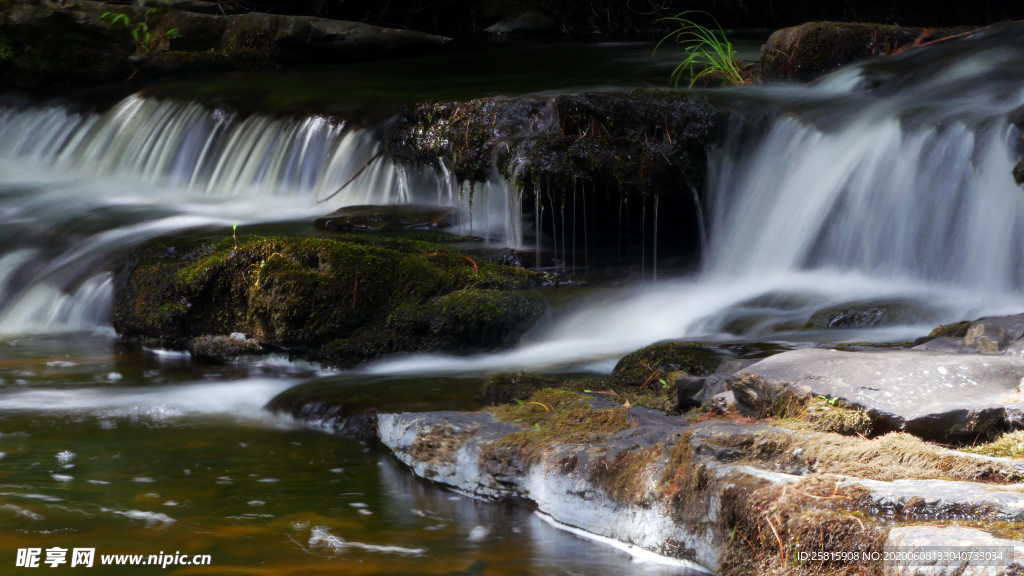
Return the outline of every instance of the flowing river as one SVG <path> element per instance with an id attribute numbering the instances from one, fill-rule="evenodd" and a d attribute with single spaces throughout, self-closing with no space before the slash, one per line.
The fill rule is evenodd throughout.
<path id="1" fill-rule="evenodd" d="M 795 347 L 846 341 L 906 341 L 942 322 L 1021 310 L 1024 194 L 1012 176 L 1020 133 L 1007 119 L 1024 101 L 1024 44 L 1014 28 L 978 40 L 929 50 L 927 59 L 904 55 L 882 64 L 849 67 L 812 86 L 772 86 L 724 92 L 735 106 L 762 109 L 764 118 L 733 127 L 709 159 L 710 181 L 703 195 L 709 236 L 700 271 L 651 283 L 600 287 L 572 299 L 509 351 L 470 357 L 426 355 L 386 359 L 346 374 L 276 357 L 218 367 L 197 365 L 182 353 L 122 346 L 111 329 L 112 267 L 116 259 L 144 241 L 173 232 L 304 222 L 339 206 L 372 203 L 428 203 L 461 207 L 457 231 L 470 232 L 497 246 L 528 248 L 535 242 L 524 225 L 522 199 L 499 177 L 488 183 L 470 205 L 443 165 L 413 170 L 380 157 L 372 130 L 319 116 L 277 117 L 238 113 L 187 99 L 135 94 L 100 109 L 9 100 L 0 110 L 0 508 L 1 547 L 95 547 L 99 553 L 211 553 L 216 569 L 235 574 L 557 574 L 686 573 L 684 567 L 634 562 L 626 553 L 551 527 L 523 505 L 481 503 L 415 479 L 378 447 L 323 433 L 262 409 L 276 394 L 314 378 L 351 385 L 383 380 L 437 393 L 450 408 L 474 408 L 459 392 L 459 381 L 473 383 L 495 372 L 523 370 L 607 371 L 621 355 L 664 338 L 773 341 Z M 866 300 L 896 302 L 913 311 L 899 322 L 870 330 L 794 329 L 818 308 Z M 600 86 L 593 78 L 573 78 L 565 86 L 546 78 L 533 90 Z M 614 47 L 625 62 L 636 62 L 648 48 Z M 617 79 L 619 86 L 645 85 L 646 78 Z M 321 201 L 354 177 L 341 195 Z M 179 86 L 167 93 L 193 93 Z"/>

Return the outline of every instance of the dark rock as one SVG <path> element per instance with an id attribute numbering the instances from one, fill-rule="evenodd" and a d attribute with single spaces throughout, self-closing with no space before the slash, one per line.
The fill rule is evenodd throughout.
<path id="1" fill-rule="evenodd" d="M 926 339 L 919 340 L 917 348 L 925 350 L 998 355 L 1003 354 L 1020 355 L 1024 348 L 1021 340 L 1024 336 L 1024 314 L 1007 316 L 986 317 L 970 322 L 961 322 L 940 326 L 933 330 Z"/>
<path id="2" fill-rule="evenodd" d="M 305 353 L 331 362 L 349 365 L 387 353 L 434 350 L 454 352 L 493 349 L 512 341 L 543 313 L 544 307 L 536 296 L 515 289 L 536 286 L 538 276 L 525 270 L 486 263 L 472 262 L 437 245 L 407 237 L 390 237 L 373 234 L 320 238 L 298 237 L 249 237 L 216 241 L 183 239 L 155 241 L 135 251 L 115 278 L 114 325 L 121 335 L 154 340 L 166 346 L 183 348 L 195 335 L 245 333 L 265 345 Z"/>
<path id="3" fill-rule="evenodd" d="M 724 351 L 700 343 L 681 341 L 666 341 L 651 345 L 623 357 L 616 365 L 611 376 L 611 381 L 618 385 L 639 386 L 647 385 L 674 372 L 681 372 L 693 376 L 707 376 L 713 374 L 729 355 Z"/>
<path id="4" fill-rule="evenodd" d="M 817 395 L 837 399 L 868 411 L 876 432 L 904 429 L 924 438 L 946 442 L 972 441 L 1024 425 L 1024 398 L 1019 387 L 1024 373 L 1024 359 L 962 354 L 944 354 L 914 351 L 850 352 L 816 349 L 789 351 L 769 358 L 738 372 L 730 383 L 739 405 L 744 412 L 760 416 L 777 413 L 791 403 Z"/>
<path id="5" fill-rule="evenodd" d="M 461 102 L 422 103 L 408 109 L 392 125 L 386 140 L 389 155 L 402 163 L 434 166 L 440 157 L 458 183 L 469 186 L 502 175 L 517 188 L 527 210 L 533 205 L 544 210 L 564 211 L 569 223 L 574 205 L 589 229 L 613 231 L 601 234 L 578 234 L 574 239 L 554 219 L 542 217 L 536 237 L 558 238 L 563 249 L 552 258 L 567 259 L 566 245 L 578 245 L 577 261 L 616 263 L 638 259 L 643 253 L 643 230 L 650 231 L 655 213 L 661 221 L 673 221 L 677 231 L 672 242 L 661 242 L 659 256 L 662 261 L 692 262 L 700 250 L 701 215 L 697 205 L 707 166 L 706 147 L 715 140 L 724 115 L 703 96 L 667 91 L 637 91 L 629 93 L 590 93 L 547 96 L 494 97 Z"/>
<path id="6" fill-rule="evenodd" d="M 229 336 L 215 336 L 207 335 L 194 338 L 189 345 L 189 349 L 193 357 L 198 360 L 219 363 L 225 362 L 244 355 L 262 355 L 265 351 L 257 340 L 248 338 L 243 334 L 236 333 Z"/>
<path id="7" fill-rule="evenodd" d="M 546 14 L 536 11 L 528 11 L 513 17 L 506 18 L 486 28 L 487 33 L 498 36 L 518 36 L 547 34 L 558 33 L 558 23 Z"/>
<path id="8" fill-rule="evenodd" d="M 675 378 L 674 384 L 676 389 L 677 405 L 677 410 L 683 412 L 693 408 L 699 407 L 703 404 L 705 395 L 705 387 L 709 379 L 684 375 Z"/>
<path id="9" fill-rule="evenodd" d="M 482 406 L 480 399 L 481 384 L 479 380 L 466 378 L 408 377 L 353 377 L 342 375 L 320 379 L 292 387 L 271 399 L 265 407 L 269 411 L 288 415 L 304 424 L 340 435 L 350 436 L 365 440 L 376 440 L 377 413 L 399 411 L 474 410 Z"/>
<path id="10" fill-rule="evenodd" d="M 918 302 L 910 300 L 870 300 L 833 306 L 816 311 L 806 323 L 805 328 L 812 329 L 848 329 L 925 323 L 937 316 L 937 311 Z"/>
<path id="11" fill-rule="evenodd" d="M 381 231 L 426 230 L 450 227 L 454 225 L 457 212 L 454 208 L 440 206 L 403 204 L 401 205 L 371 205 L 343 207 L 315 221 L 316 227 L 323 230 L 346 232 L 361 231 Z"/>
<path id="12" fill-rule="evenodd" d="M 854 62 L 896 53 L 919 44 L 955 34 L 962 30 L 938 30 L 919 28 L 908 28 L 879 24 L 844 22 L 812 22 L 781 29 L 774 32 L 762 49 L 762 75 L 767 80 L 787 80 L 810 81 Z"/>
<path id="13" fill-rule="evenodd" d="M 164 6 L 152 11 L 142 6 L 79 0 L 66 4 L 50 1 L 8 0 L 0 14 L 0 35 L 10 46 L 12 53 L 8 66 L 13 67 L 15 84 L 31 87 L 82 82 L 122 81 L 157 74 L 304 62 L 332 63 L 394 55 L 445 45 L 450 39 L 418 32 L 379 27 L 363 23 L 302 16 L 259 13 L 233 13 L 205 10 L 192 1 L 178 7 Z M 135 47 L 130 28 L 110 24 L 100 17 L 104 12 L 123 13 L 135 24 L 145 21 L 155 42 L 145 49 Z M 172 38 L 167 32 L 177 28 L 177 34 Z"/>

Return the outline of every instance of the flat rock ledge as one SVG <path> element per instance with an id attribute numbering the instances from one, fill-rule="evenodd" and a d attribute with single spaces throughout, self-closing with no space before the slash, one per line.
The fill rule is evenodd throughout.
<path id="1" fill-rule="evenodd" d="M 1024 550 L 1019 530 L 1024 527 L 1024 473 L 1016 461 L 948 450 L 897 432 L 873 440 L 771 426 L 739 418 L 694 422 L 638 407 L 617 407 L 628 414 L 630 427 L 580 443 L 558 440 L 523 450 L 523 443 L 508 441 L 530 433 L 531 428 L 497 419 L 493 412 L 434 412 L 381 414 L 378 419 L 379 440 L 418 476 L 482 499 L 524 499 L 534 503 L 538 511 L 563 525 L 687 563 L 695 569 L 725 576 L 757 574 L 878 574 L 890 576 L 965 574 L 1020 575 Z M 895 547 L 920 548 L 924 546 L 995 546 L 1006 552 L 1004 563 L 966 564 L 952 568 L 869 561 L 794 561 L 800 552 L 858 552 L 862 559 Z"/>
<path id="2" fill-rule="evenodd" d="M 865 409 L 872 418 L 874 432 L 905 430 L 926 439 L 947 442 L 971 442 L 1024 426 L 1024 397 L 1021 386 L 1024 375 L 1024 360 L 1020 356 L 933 352 L 922 350 L 870 352 L 850 352 L 822 349 L 806 349 L 787 352 L 765 359 L 738 372 L 730 383 L 738 404 L 748 414 L 764 416 L 786 410 L 787 404 L 814 396 L 826 397 L 831 401 Z"/>

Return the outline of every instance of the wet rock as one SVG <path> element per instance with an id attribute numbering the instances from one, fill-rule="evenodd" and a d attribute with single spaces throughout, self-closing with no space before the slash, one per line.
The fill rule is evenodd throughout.
<path id="1" fill-rule="evenodd" d="M 494 349 L 513 340 L 544 312 L 544 305 L 534 294 L 516 289 L 536 286 L 537 276 L 525 270 L 469 260 L 440 246 L 411 237 L 351 235 L 326 238 L 257 236 L 234 239 L 229 234 L 223 239 L 175 239 L 155 241 L 135 251 L 115 276 L 114 325 L 121 335 L 151 340 L 164 346 L 182 348 L 197 335 L 241 332 L 265 345 L 289 350 L 338 364 L 349 365 L 384 354 L 405 351 L 468 351 Z"/>
<path id="2" fill-rule="evenodd" d="M 265 351 L 257 339 L 246 338 L 244 334 L 237 333 L 229 336 L 219 335 L 206 335 L 193 338 L 188 348 L 196 360 L 217 363 L 223 363 L 244 355 L 262 355 Z"/>
<path id="3" fill-rule="evenodd" d="M 585 217 L 587 229 L 617 232 L 567 237 L 572 228 L 543 217 L 538 225 L 541 238 L 565 238 L 567 243 L 552 257 L 561 260 L 574 257 L 565 250 L 566 244 L 580 247 L 574 261 L 613 263 L 638 259 L 643 250 L 636 231 L 650 225 L 655 212 L 662 221 L 675 221 L 677 233 L 660 247 L 659 259 L 691 260 L 700 249 L 701 216 L 694 201 L 703 185 L 707 163 L 706 147 L 715 140 L 724 115 L 703 96 L 666 91 L 637 91 L 629 93 L 604 92 L 545 96 L 494 97 L 460 102 L 431 102 L 409 107 L 393 124 L 386 140 L 389 156 L 411 165 L 435 165 L 440 157 L 458 184 L 470 187 L 501 175 L 519 189 L 525 207 L 563 212 L 570 223 L 574 204 L 581 226 Z M 620 205 L 632 207 L 623 214 Z"/>
<path id="4" fill-rule="evenodd" d="M 1020 343 L 1024 335 L 1024 314 L 1007 316 L 987 317 L 969 322 L 961 322 L 940 326 L 933 330 L 917 348 L 929 350 L 997 355 L 1006 354 L 1020 356 L 1024 350 L 1024 344 Z"/>
<path id="5" fill-rule="evenodd" d="M 563 525 L 672 557 L 692 561 L 723 576 L 775 573 L 798 551 L 837 549 L 875 554 L 904 536 L 900 523 L 953 520 L 996 526 L 1018 522 L 1024 509 L 1020 470 L 1009 461 L 951 451 L 899 433 L 873 440 L 726 421 L 686 422 L 638 407 L 626 408 L 592 398 L 589 412 L 565 392 L 532 397 L 537 407 L 526 404 L 476 413 L 445 412 L 381 414 L 377 425 L 382 443 L 420 476 L 487 499 L 524 498 L 534 502 L 542 514 Z M 625 423 L 604 432 L 593 432 L 611 413 L 629 416 Z M 840 570 L 843 563 L 814 565 L 823 570 Z M 566 418 L 577 422 L 572 429 L 549 429 L 566 425 Z M 922 540 L 906 543 L 914 548 L 933 544 Z"/>
<path id="6" fill-rule="evenodd" d="M 959 30 L 939 30 L 919 28 L 908 28 L 879 24 L 844 22 L 811 22 L 775 31 L 762 48 L 762 74 L 766 80 L 787 80 L 810 81 L 857 61 L 895 53 L 923 43 L 957 33 Z"/>
<path id="7" fill-rule="evenodd" d="M 506 18 L 486 28 L 485 32 L 492 35 L 504 37 L 549 34 L 558 33 L 558 25 L 556 21 L 542 12 L 534 11 L 528 11 L 513 17 Z"/>
<path id="8" fill-rule="evenodd" d="M 788 352 L 771 357 L 740 371 L 730 383 L 741 409 L 750 414 L 767 415 L 816 395 L 837 399 L 869 411 L 875 432 L 904 429 L 925 438 L 943 441 L 970 441 L 1024 425 L 1024 399 L 1019 388 L 1024 372 L 1024 361 L 1016 358 L 958 354 L 946 354 L 917 351 L 843 352 L 833 350 L 809 349 Z"/>
<path id="9" fill-rule="evenodd" d="M 908 550 L 918 548 L 924 548 L 967 551 L 994 551 L 1002 558 L 996 561 L 989 559 L 968 559 L 962 562 L 908 565 L 904 563 L 890 563 L 885 566 L 885 576 L 917 576 L 923 574 L 930 576 L 951 576 L 968 575 L 1017 576 L 1024 572 L 1024 566 L 1019 559 L 1024 553 L 1024 543 L 1015 539 L 1000 538 L 982 530 L 960 526 L 920 526 L 898 526 L 889 531 L 885 544 L 887 549 Z"/>
<path id="10" fill-rule="evenodd" d="M 419 51 L 448 44 L 449 39 L 419 32 L 379 27 L 364 23 L 279 14 L 229 12 L 185 9 L 199 6 L 163 6 L 153 12 L 142 6 L 78 0 L 68 3 L 10 0 L 0 14 L 0 35 L 10 46 L 12 53 L 9 64 L 14 70 L 16 83 L 29 86 L 72 83 L 76 81 L 118 81 L 153 74 L 311 61 L 332 63 Z M 111 25 L 100 16 L 105 12 L 124 13 L 134 23 L 146 22 L 155 42 L 144 48 L 134 45 L 130 29 Z"/>
<path id="11" fill-rule="evenodd" d="M 305 425 L 328 431 L 335 434 L 355 437 L 364 440 L 376 440 L 377 416 L 378 412 L 411 411 L 430 411 L 446 409 L 473 410 L 481 407 L 480 391 L 482 386 L 479 380 L 462 378 L 414 377 L 365 377 L 353 378 L 347 375 L 319 379 L 292 387 L 271 399 L 264 408 L 272 412 L 288 415 Z"/>
<path id="12" fill-rule="evenodd" d="M 921 323 L 927 322 L 936 316 L 936 311 L 918 302 L 907 300 L 872 300 L 833 306 L 816 311 L 806 323 L 805 328 L 812 329 L 850 329 Z"/>
<path id="13" fill-rule="evenodd" d="M 316 227 L 323 230 L 346 232 L 375 231 L 427 230 L 454 226 L 457 212 L 454 208 L 426 205 L 365 205 L 343 207 L 315 221 Z"/>
<path id="14" fill-rule="evenodd" d="M 869 506 L 873 515 L 900 519 L 906 521 L 931 521 L 954 520 L 967 517 L 994 522 L 1019 522 L 1024 520 L 1024 485 L 1018 484 L 993 485 L 974 482 L 952 481 L 937 479 L 906 479 L 887 481 L 860 479 L 840 480 L 839 487 L 856 486 L 868 491 L 871 502 Z"/>
<path id="15" fill-rule="evenodd" d="M 731 354 L 722 349 L 699 343 L 684 341 L 664 341 L 643 348 L 620 359 L 612 372 L 611 381 L 619 385 L 638 386 L 649 386 L 671 373 L 678 372 L 693 376 L 708 376 L 714 373 Z"/>

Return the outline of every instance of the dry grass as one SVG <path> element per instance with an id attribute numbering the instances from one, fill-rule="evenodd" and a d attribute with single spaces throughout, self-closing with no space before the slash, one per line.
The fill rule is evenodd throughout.
<path id="1" fill-rule="evenodd" d="M 797 553 L 818 551 L 877 552 L 883 548 L 886 530 L 871 520 L 853 511 L 861 505 L 867 495 L 860 489 L 839 489 L 834 479 L 812 477 L 798 484 L 785 485 L 738 483 L 725 489 L 722 498 L 722 520 L 732 529 L 723 554 L 721 572 L 723 576 L 746 576 L 750 574 L 781 576 L 873 576 L 881 574 L 881 565 L 861 562 L 801 562 Z"/>
<path id="2" fill-rule="evenodd" d="M 555 444 L 583 444 L 598 438 L 606 437 L 636 425 L 625 406 L 595 410 L 586 396 L 570 391 L 558 389 L 544 389 L 535 393 L 527 401 L 486 409 L 500 420 L 521 424 L 528 427 L 523 430 L 512 433 L 490 444 L 481 456 L 485 458 L 518 455 L 524 463 L 532 465 L 540 461 L 545 451 Z"/>
<path id="3" fill-rule="evenodd" d="M 798 434 L 781 431 L 759 431 L 727 438 L 717 437 L 709 440 L 720 445 L 740 450 L 748 461 L 769 469 L 784 469 L 790 467 L 806 467 L 817 473 L 832 473 L 885 481 L 899 479 L 941 479 L 1001 483 L 1021 481 L 1021 473 L 1010 465 L 953 453 L 904 433 L 891 433 L 871 440 L 861 438 L 819 433 Z"/>
<path id="4" fill-rule="evenodd" d="M 861 409 L 843 407 L 823 398 L 815 397 L 807 401 L 800 411 L 789 409 L 790 416 L 773 421 L 774 425 L 801 430 L 807 430 L 857 436 L 867 436 L 871 434 L 872 428 L 872 422 L 867 412 Z"/>
<path id="5" fill-rule="evenodd" d="M 1017 431 L 1004 434 L 990 442 L 965 449 L 965 451 L 991 456 L 1019 459 L 1024 458 L 1024 431 Z"/>

